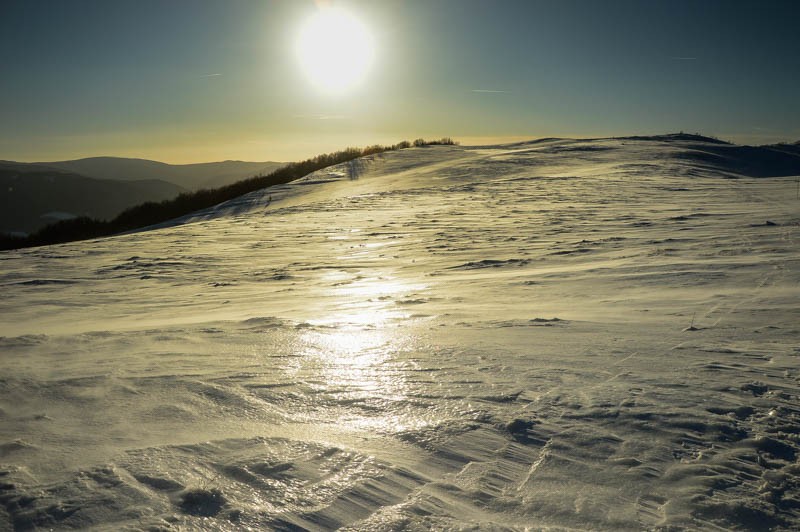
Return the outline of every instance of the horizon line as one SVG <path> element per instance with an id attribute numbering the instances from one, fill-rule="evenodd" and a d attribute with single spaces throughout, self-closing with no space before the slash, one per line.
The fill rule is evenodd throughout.
<path id="1" fill-rule="evenodd" d="M 589 135 L 576 135 L 572 134 L 560 135 L 477 135 L 449 136 L 464 146 L 499 145 L 550 138 L 557 138 L 567 140 L 581 140 L 608 139 L 632 137 L 654 137 L 679 134 L 696 135 L 725 141 L 732 144 L 741 145 L 766 146 L 784 144 L 797 144 L 800 140 L 800 133 L 796 140 L 784 135 L 713 134 L 691 133 L 677 131 L 669 133 L 643 134 Z M 320 147 L 319 151 L 315 151 L 312 155 L 280 160 L 281 158 L 257 160 L 248 159 L 235 156 L 208 160 L 188 160 L 184 159 L 177 162 L 169 157 L 163 158 L 154 158 L 144 155 L 90 155 L 60 158 L 32 158 L 28 157 L 16 158 L 0 157 L 0 161 L 8 163 L 37 164 L 45 165 L 49 163 L 57 163 L 106 158 L 136 160 L 154 162 L 175 166 L 229 162 L 256 163 L 285 163 L 301 161 L 322 153 L 326 153 L 326 148 Z M 359 147 L 351 143 L 345 143 L 344 149 L 348 147 Z M 760 141 L 746 140 L 760 138 Z M 363 148 L 371 143 L 363 143 Z"/>

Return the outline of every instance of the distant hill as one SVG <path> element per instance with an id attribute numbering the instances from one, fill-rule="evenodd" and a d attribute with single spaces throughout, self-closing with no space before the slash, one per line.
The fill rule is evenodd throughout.
<path id="1" fill-rule="evenodd" d="M 58 220 L 79 216 L 89 216 L 103 219 L 112 218 L 128 207 L 147 201 L 160 201 L 172 198 L 185 191 L 182 187 L 169 182 L 152 179 L 125 182 L 87 177 L 41 165 L 0 161 L 0 233 L 30 233 Z"/>
<path id="2" fill-rule="evenodd" d="M 285 184 L 307 176 L 313 172 L 338 164 L 347 163 L 346 174 L 351 179 L 357 177 L 359 164 L 356 159 L 409 148 L 424 148 L 428 146 L 453 146 L 459 144 L 448 137 L 429 141 L 419 138 L 412 142 L 404 141 L 391 145 L 373 145 L 362 148 L 350 148 L 283 165 L 268 174 L 260 174 L 214 189 L 205 189 L 184 193 L 167 201 L 156 202 L 152 201 L 129 207 L 114 217 L 85 215 L 78 217 L 63 217 L 61 213 L 48 213 L 51 218 L 64 218 L 46 226 L 30 235 L 7 234 L 0 236 L 0 249 L 5 250 L 94 238 L 158 225 L 190 214 L 197 211 L 212 208 L 253 192 L 277 185 Z M 50 175 L 47 181 L 51 183 L 58 181 L 59 177 Z M 9 163 L 15 172 L 22 163 Z M 303 184 L 307 185 L 318 182 L 306 179 Z M 336 176 L 344 177 L 338 170 Z"/>
<path id="3" fill-rule="evenodd" d="M 751 177 L 768 177 L 800 175 L 800 147 L 788 144 L 780 145 L 750 146 L 730 145 L 731 144 L 686 143 L 687 150 L 676 155 L 676 157 L 692 161 L 699 165 L 712 167 Z"/>
<path id="4" fill-rule="evenodd" d="M 96 157 L 77 160 L 33 163 L 0 161 L 0 233 L 31 233 L 50 223 L 70 217 L 85 216 L 100 219 L 111 219 L 125 209 L 144 202 L 171 199 L 183 192 L 218 188 L 257 175 L 265 175 L 281 167 L 285 163 L 229 161 L 180 165 L 175 165 L 149 160 L 112 157 Z"/>
<path id="5" fill-rule="evenodd" d="M 203 188 L 217 188 L 256 175 L 269 173 L 285 164 L 278 162 L 258 162 L 228 161 L 179 165 L 174 165 L 150 160 L 113 157 L 95 157 L 76 160 L 36 163 L 44 166 L 95 178 L 125 181 L 149 179 L 157 179 L 170 182 L 188 190 L 197 190 Z"/>
<path id="6" fill-rule="evenodd" d="M 787 143 L 778 144 L 770 145 L 769 147 L 776 150 L 781 151 L 788 153 L 792 153 L 796 155 L 800 155 L 800 141 L 791 144 Z"/>
<path id="7" fill-rule="evenodd" d="M 800 142 L 792 144 L 785 143 L 755 146 L 733 144 L 729 142 L 695 133 L 691 134 L 681 132 L 661 135 L 616 137 L 621 140 L 653 141 L 674 143 L 684 149 L 673 154 L 675 158 L 691 161 L 699 166 L 708 167 L 750 177 L 770 177 L 800 175 Z"/>
<path id="8" fill-rule="evenodd" d="M 692 134 L 682 132 L 678 133 L 674 133 L 658 135 L 642 136 L 635 136 L 617 137 L 624 140 L 664 141 L 682 141 L 699 142 L 722 145 L 729 145 L 732 143 L 713 137 L 705 136 L 698 133 Z"/>

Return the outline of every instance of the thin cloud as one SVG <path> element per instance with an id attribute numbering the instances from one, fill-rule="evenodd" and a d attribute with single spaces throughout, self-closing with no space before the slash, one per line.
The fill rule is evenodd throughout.
<path id="1" fill-rule="evenodd" d="M 501 94 L 499 93 L 506 94 L 510 92 L 511 91 L 501 90 L 481 89 L 472 89 L 471 92 L 476 93 L 496 93 Z"/>
<path id="2" fill-rule="evenodd" d="M 199 77 L 204 78 L 208 78 L 222 76 L 222 74 L 220 73 L 214 73 L 210 74 L 202 75 Z"/>

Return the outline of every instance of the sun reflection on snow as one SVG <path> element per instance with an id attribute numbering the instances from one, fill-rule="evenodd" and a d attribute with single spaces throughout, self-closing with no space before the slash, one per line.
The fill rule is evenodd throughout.
<path id="1" fill-rule="evenodd" d="M 329 293 L 334 306 L 327 315 L 318 319 L 310 320 L 311 324 L 327 326 L 341 326 L 382 327 L 391 326 L 392 321 L 409 318 L 409 313 L 397 305 L 399 301 L 408 296 L 426 288 L 426 285 L 407 283 L 388 276 L 363 277 L 359 276 L 354 278 L 338 273 L 332 273 L 328 279 L 333 285 Z"/>
<path id="2" fill-rule="evenodd" d="M 350 325 L 345 327 L 317 328 L 304 331 L 302 341 L 304 348 L 302 363 L 307 377 L 314 375 L 315 388 L 328 400 L 335 416 L 329 421 L 355 428 L 392 431 L 401 430 L 408 425 L 408 420 L 403 420 L 398 413 L 407 397 L 407 384 L 403 374 L 403 370 L 396 356 L 405 349 L 405 340 L 395 336 L 397 329 L 372 329 Z"/>
<path id="3" fill-rule="evenodd" d="M 413 337 L 406 328 L 398 327 L 395 320 L 407 317 L 406 313 L 396 308 L 395 299 L 420 288 L 390 279 L 376 277 L 360 279 L 336 286 L 331 290 L 337 301 L 337 312 L 312 322 L 303 332 L 300 341 L 303 352 L 299 362 L 303 367 L 298 368 L 331 403 L 334 416 L 330 421 L 350 428 L 389 431 L 404 430 L 417 423 L 407 415 L 408 384 L 404 374 L 402 354 L 413 347 Z"/>

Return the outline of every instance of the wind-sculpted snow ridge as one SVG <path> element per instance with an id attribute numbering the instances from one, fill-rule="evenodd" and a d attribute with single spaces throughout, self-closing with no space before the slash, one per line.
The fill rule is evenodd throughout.
<path id="1" fill-rule="evenodd" d="M 319 172 L 301 181 L 260 191 L 157 229 L 100 240 L 0 253 L 0 529 L 427 530 L 678 530 L 682 529 L 793 530 L 800 528 L 800 309 L 797 176 L 755 179 L 714 157 L 697 163 L 698 139 L 553 139 L 503 146 L 421 148 L 388 153 Z"/>

